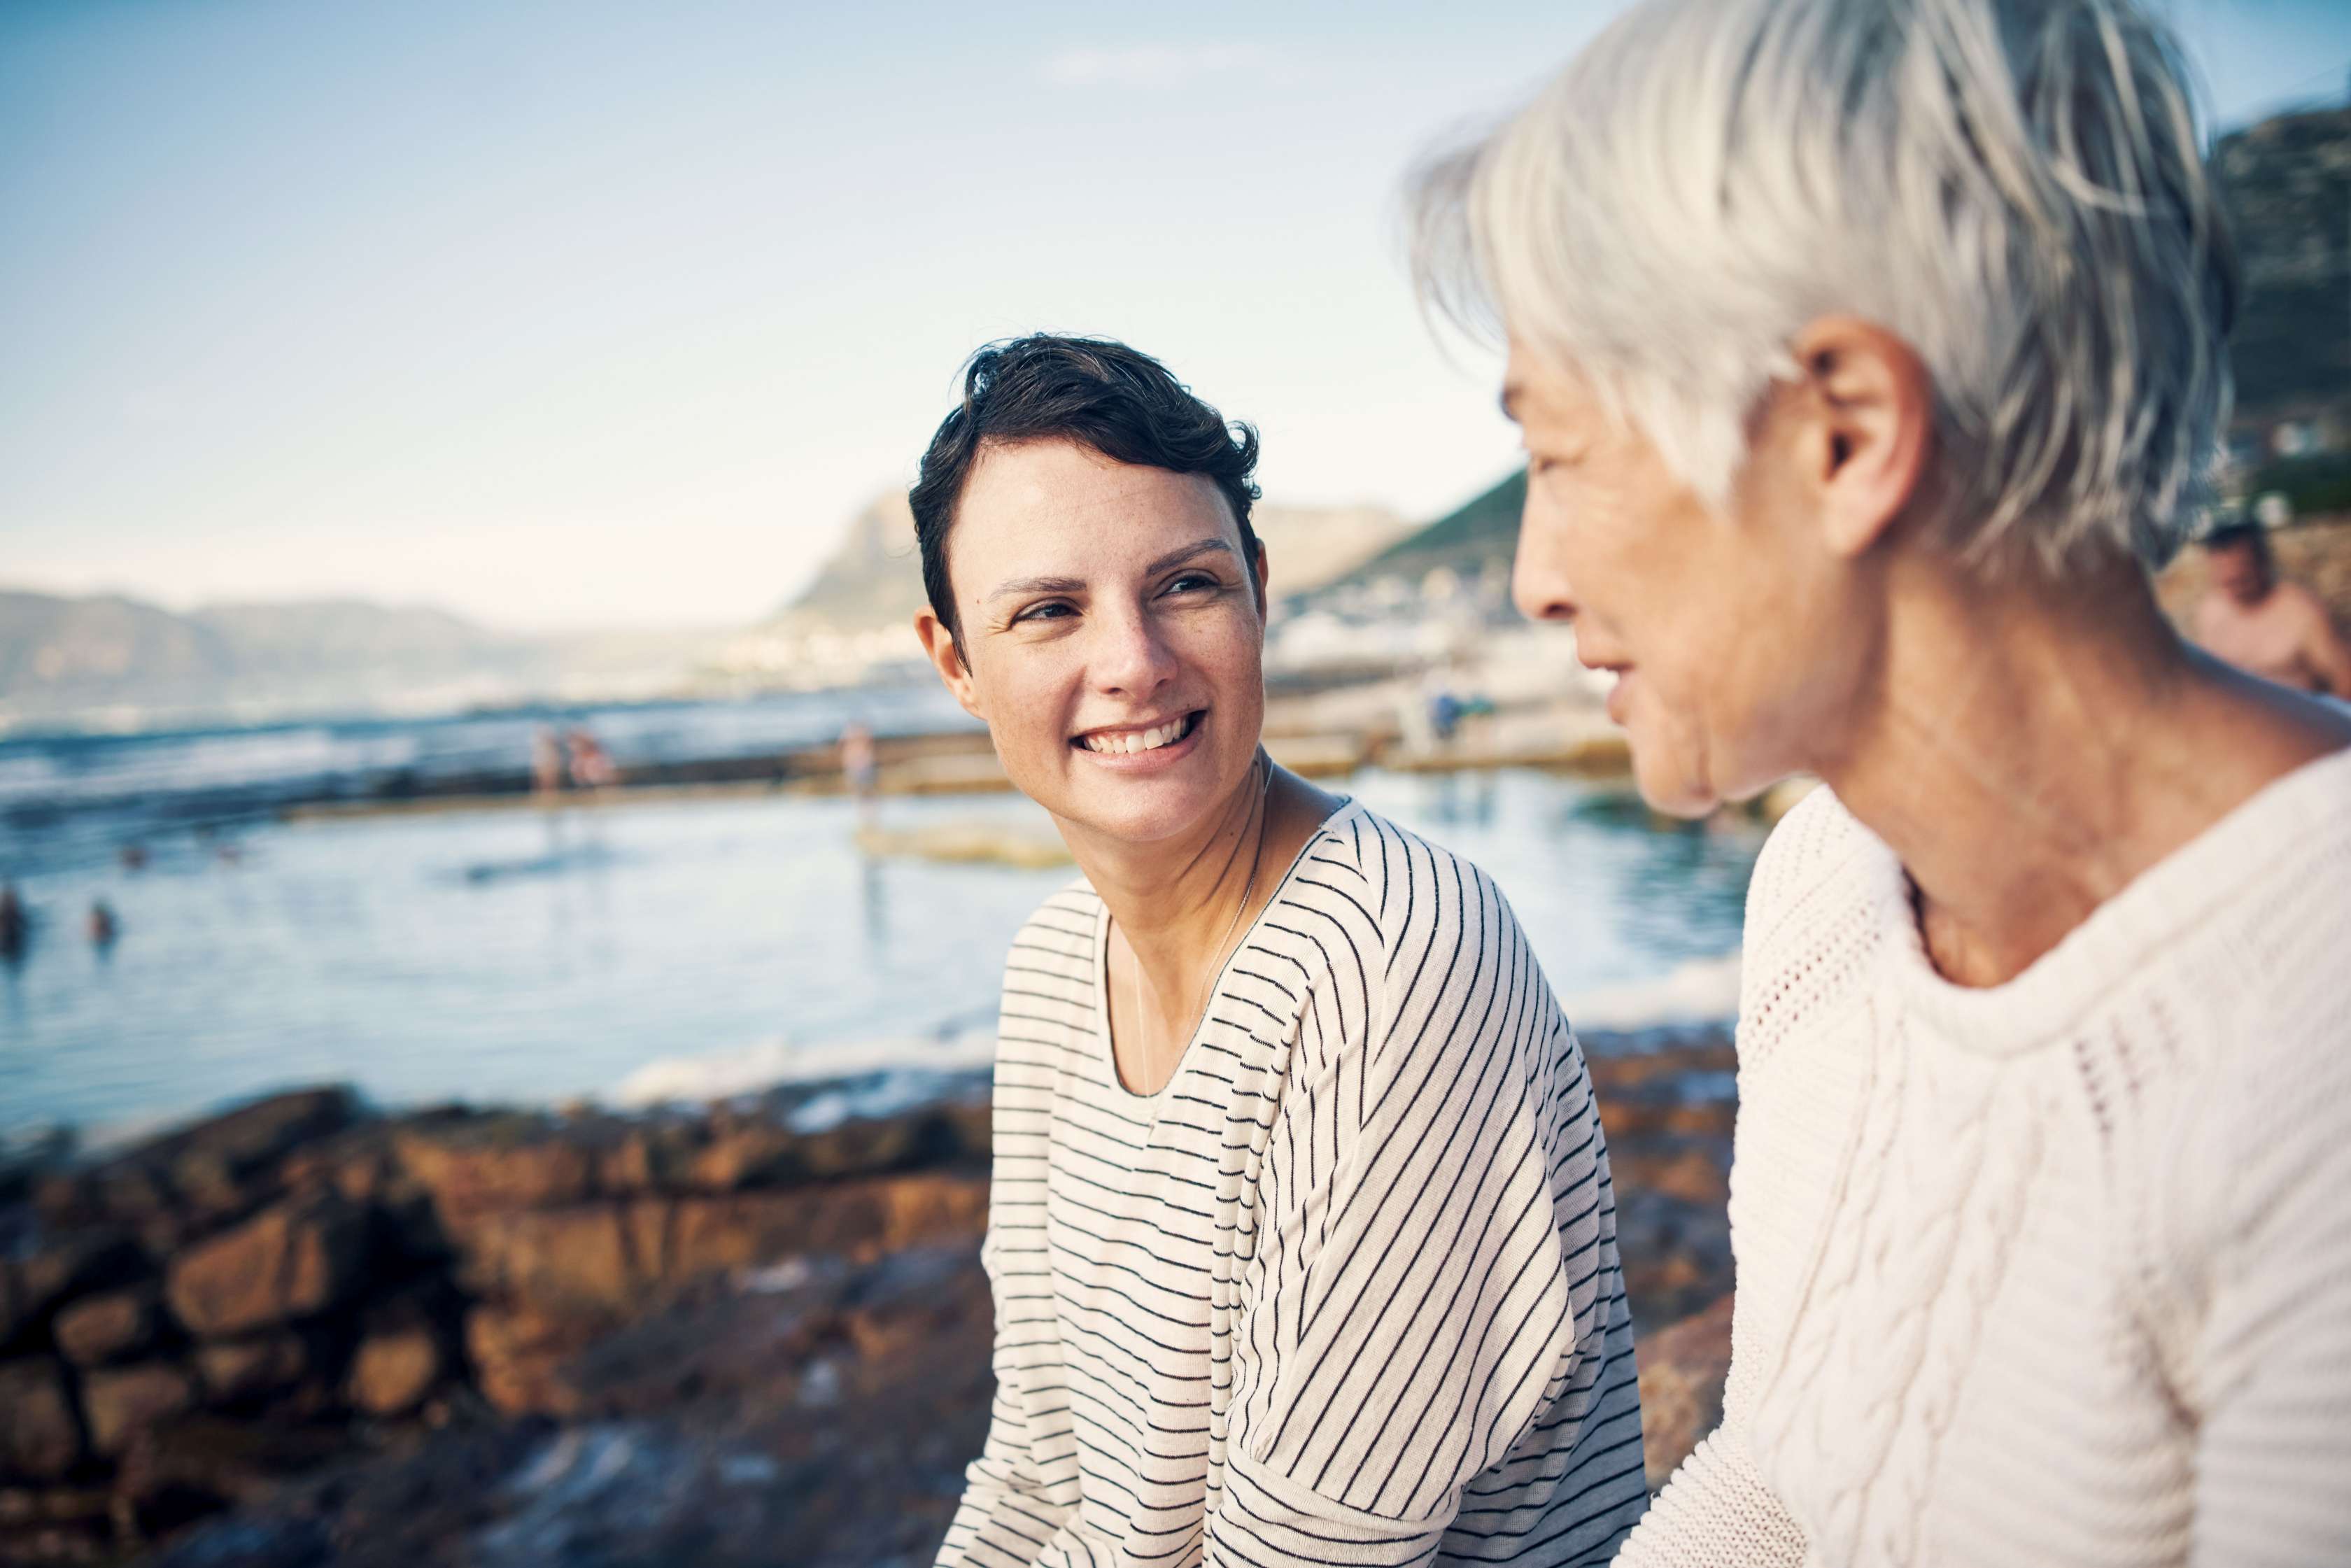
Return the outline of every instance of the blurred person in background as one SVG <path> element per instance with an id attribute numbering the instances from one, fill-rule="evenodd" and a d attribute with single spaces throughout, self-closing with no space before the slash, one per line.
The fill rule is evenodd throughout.
<path id="1" fill-rule="evenodd" d="M 925 457 L 912 499 L 930 605 L 916 628 L 941 680 L 988 729 L 1010 780 L 1050 812 L 1083 875 L 1038 910 L 1007 960 L 995 1090 L 993 1188 L 984 1257 L 997 1303 L 994 1416 L 939 1561 L 946 1565 L 1567 1563 L 1605 1558 L 1645 1506 L 1638 1396 L 1605 1149 L 1582 1053 L 1507 904 L 1479 869 L 1272 764 L 1261 747 L 1268 563 L 1251 525 L 1257 436 L 1190 394 L 1155 361 L 1114 342 L 1037 336 L 982 350 Z"/>
<path id="2" fill-rule="evenodd" d="M 2176 549 L 2226 405 L 2233 266 L 2175 42 L 2124 0 L 1650 0 L 1616 23 L 1520 113 L 1416 182 L 1416 266 L 1437 302 L 1507 341 L 1504 402 L 1521 427 L 1531 475 L 1513 588 L 1526 613 L 1575 622 L 1581 659 L 1618 674 L 1609 699 L 1653 804 L 1694 815 L 1803 770 L 1826 781 L 1778 827 L 1754 874 L 1748 908 L 1730 1218 L 1739 1283 L 1723 1423 L 1679 1469 L 1617 1560 L 1628 1564 L 2309 1563 L 2351 1553 L 2351 717 L 2189 647 L 2160 614 L 2147 574 Z"/>
<path id="3" fill-rule="evenodd" d="M 878 804 L 878 756 L 873 732 L 862 719 L 853 718 L 843 727 L 839 744 L 843 780 L 854 799 L 861 820 L 870 824 L 874 819 Z"/>
<path id="4" fill-rule="evenodd" d="M 2304 585 L 2280 579 L 2265 528 L 2249 519 L 2217 528 L 2203 540 L 2210 581 L 2193 613 L 2194 640 L 2215 655 L 2263 678 L 2303 691 L 2351 698 L 2351 653 L 2320 598 Z"/>
<path id="5" fill-rule="evenodd" d="M 563 748 L 553 728 L 542 723 L 534 729 L 531 743 L 531 773 L 533 792 L 542 798 L 550 798 L 559 793 L 564 786 L 566 765 Z"/>

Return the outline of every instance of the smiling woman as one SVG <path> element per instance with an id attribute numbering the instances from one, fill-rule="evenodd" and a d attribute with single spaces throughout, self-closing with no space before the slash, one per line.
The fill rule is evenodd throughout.
<path id="1" fill-rule="evenodd" d="M 1638 1402 L 1604 1144 L 1581 1052 L 1505 902 L 1478 869 L 1274 766 L 1259 747 L 1268 559 L 1249 524 L 1256 444 L 1146 357 L 1114 343 L 1038 336 L 982 351 L 927 455 L 912 497 L 931 603 L 916 628 L 943 682 L 989 729 L 1008 777 L 1051 813 L 1084 874 L 1030 919 L 1008 960 L 996 1081 L 994 1184 L 985 1257 L 998 1298 L 995 1417 L 940 1561 L 971 1564 L 1581 1562 L 1610 1551 L 1645 1506 Z"/>

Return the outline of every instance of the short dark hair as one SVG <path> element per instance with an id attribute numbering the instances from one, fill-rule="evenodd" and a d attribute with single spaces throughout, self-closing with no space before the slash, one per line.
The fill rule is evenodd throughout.
<path id="1" fill-rule="evenodd" d="M 1245 559 L 1253 563 L 1259 548 L 1250 511 L 1260 492 L 1251 477 L 1260 448 L 1257 431 L 1243 422 L 1228 423 L 1217 410 L 1193 394 L 1156 360 L 1115 340 L 1039 333 L 987 344 L 966 361 L 963 402 L 944 419 L 925 451 L 910 497 L 926 591 L 934 612 L 962 645 L 946 562 L 946 541 L 966 482 L 986 447 L 1050 439 L 1071 441 L 1114 461 L 1210 478 L 1224 497 L 1237 522 Z"/>
<path id="2" fill-rule="evenodd" d="M 2257 521 L 2241 518 L 2214 527 L 2204 538 L 2203 544 L 2207 551 L 2245 548 L 2251 550 L 2255 560 L 2266 567 L 2273 563 L 2272 550 L 2265 528 Z"/>

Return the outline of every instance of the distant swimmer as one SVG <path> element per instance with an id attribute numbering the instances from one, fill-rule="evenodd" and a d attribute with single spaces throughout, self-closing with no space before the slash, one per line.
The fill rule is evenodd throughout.
<path id="1" fill-rule="evenodd" d="M 870 819 L 875 811 L 878 793 L 878 757 L 872 730 L 861 719 L 852 719 L 843 728 L 840 741 L 841 764 L 847 787 L 857 800 L 861 816 Z"/>
<path id="2" fill-rule="evenodd" d="M 103 899 L 93 900 L 87 922 L 89 940 L 99 948 L 110 947 L 120 936 L 120 922 L 109 904 Z"/>
<path id="3" fill-rule="evenodd" d="M 583 727 L 575 727 L 567 733 L 565 739 L 569 753 L 569 774 L 573 784 L 580 789 L 597 789 L 618 782 L 617 770 L 604 748 L 590 731 Z"/>
<path id="4" fill-rule="evenodd" d="M 12 961 L 22 956 L 29 939 L 29 916 L 14 883 L 0 884 L 0 959 Z"/>
<path id="5" fill-rule="evenodd" d="M 149 862 L 149 852 L 143 844 L 134 841 L 122 845 L 119 852 L 120 862 L 125 870 L 135 872 L 144 868 Z"/>
<path id="6" fill-rule="evenodd" d="M 2279 579 L 2267 533 L 2258 523 L 2241 522 L 2217 528 L 2204 540 L 2210 583 L 2194 612 L 2193 637 L 2218 657 L 2262 677 L 2296 690 L 2351 697 L 2351 650 L 2334 625 L 2323 601 L 2306 585 Z"/>

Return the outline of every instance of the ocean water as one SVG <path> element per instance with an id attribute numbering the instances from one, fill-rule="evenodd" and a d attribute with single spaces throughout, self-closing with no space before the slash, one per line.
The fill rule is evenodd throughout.
<path id="1" fill-rule="evenodd" d="M 169 779 L 123 807 L 62 811 L 89 844 L 137 821 L 150 857 L 139 870 L 89 852 L 21 859 L 16 877 L 40 920 L 30 951 L 0 969 L 0 1135 L 53 1124 L 101 1127 L 182 1115 L 292 1083 L 350 1082 L 380 1103 L 627 1101 L 774 1078 L 984 1061 L 1006 945 L 1029 910 L 1074 872 L 869 860 L 857 850 L 850 802 L 783 797 L 276 822 L 256 816 L 204 838 L 172 821 Z M 1757 833 L 1657 826 L 1621 792 L 1539 773 L 1410 777 L 1371 772 L 1333 786 L 1486 866 L 1503 885 L 1554 986 L 1601 1026 L 1644 1021 L 1650 1008 L 1721 1012 Z M 890 825 L 984 819 L 1050 831 L 1042 813 L 1015 796 L 886 800 Z M 675 744 L 699 746 L 743 715 L 679 715 Z M 82 917 L 96 897 L 117 912 L 121 935 L 107 948 L 87 940 Z M 840 713 L 810 710 L 797 723 L 838 725 Z"/>

